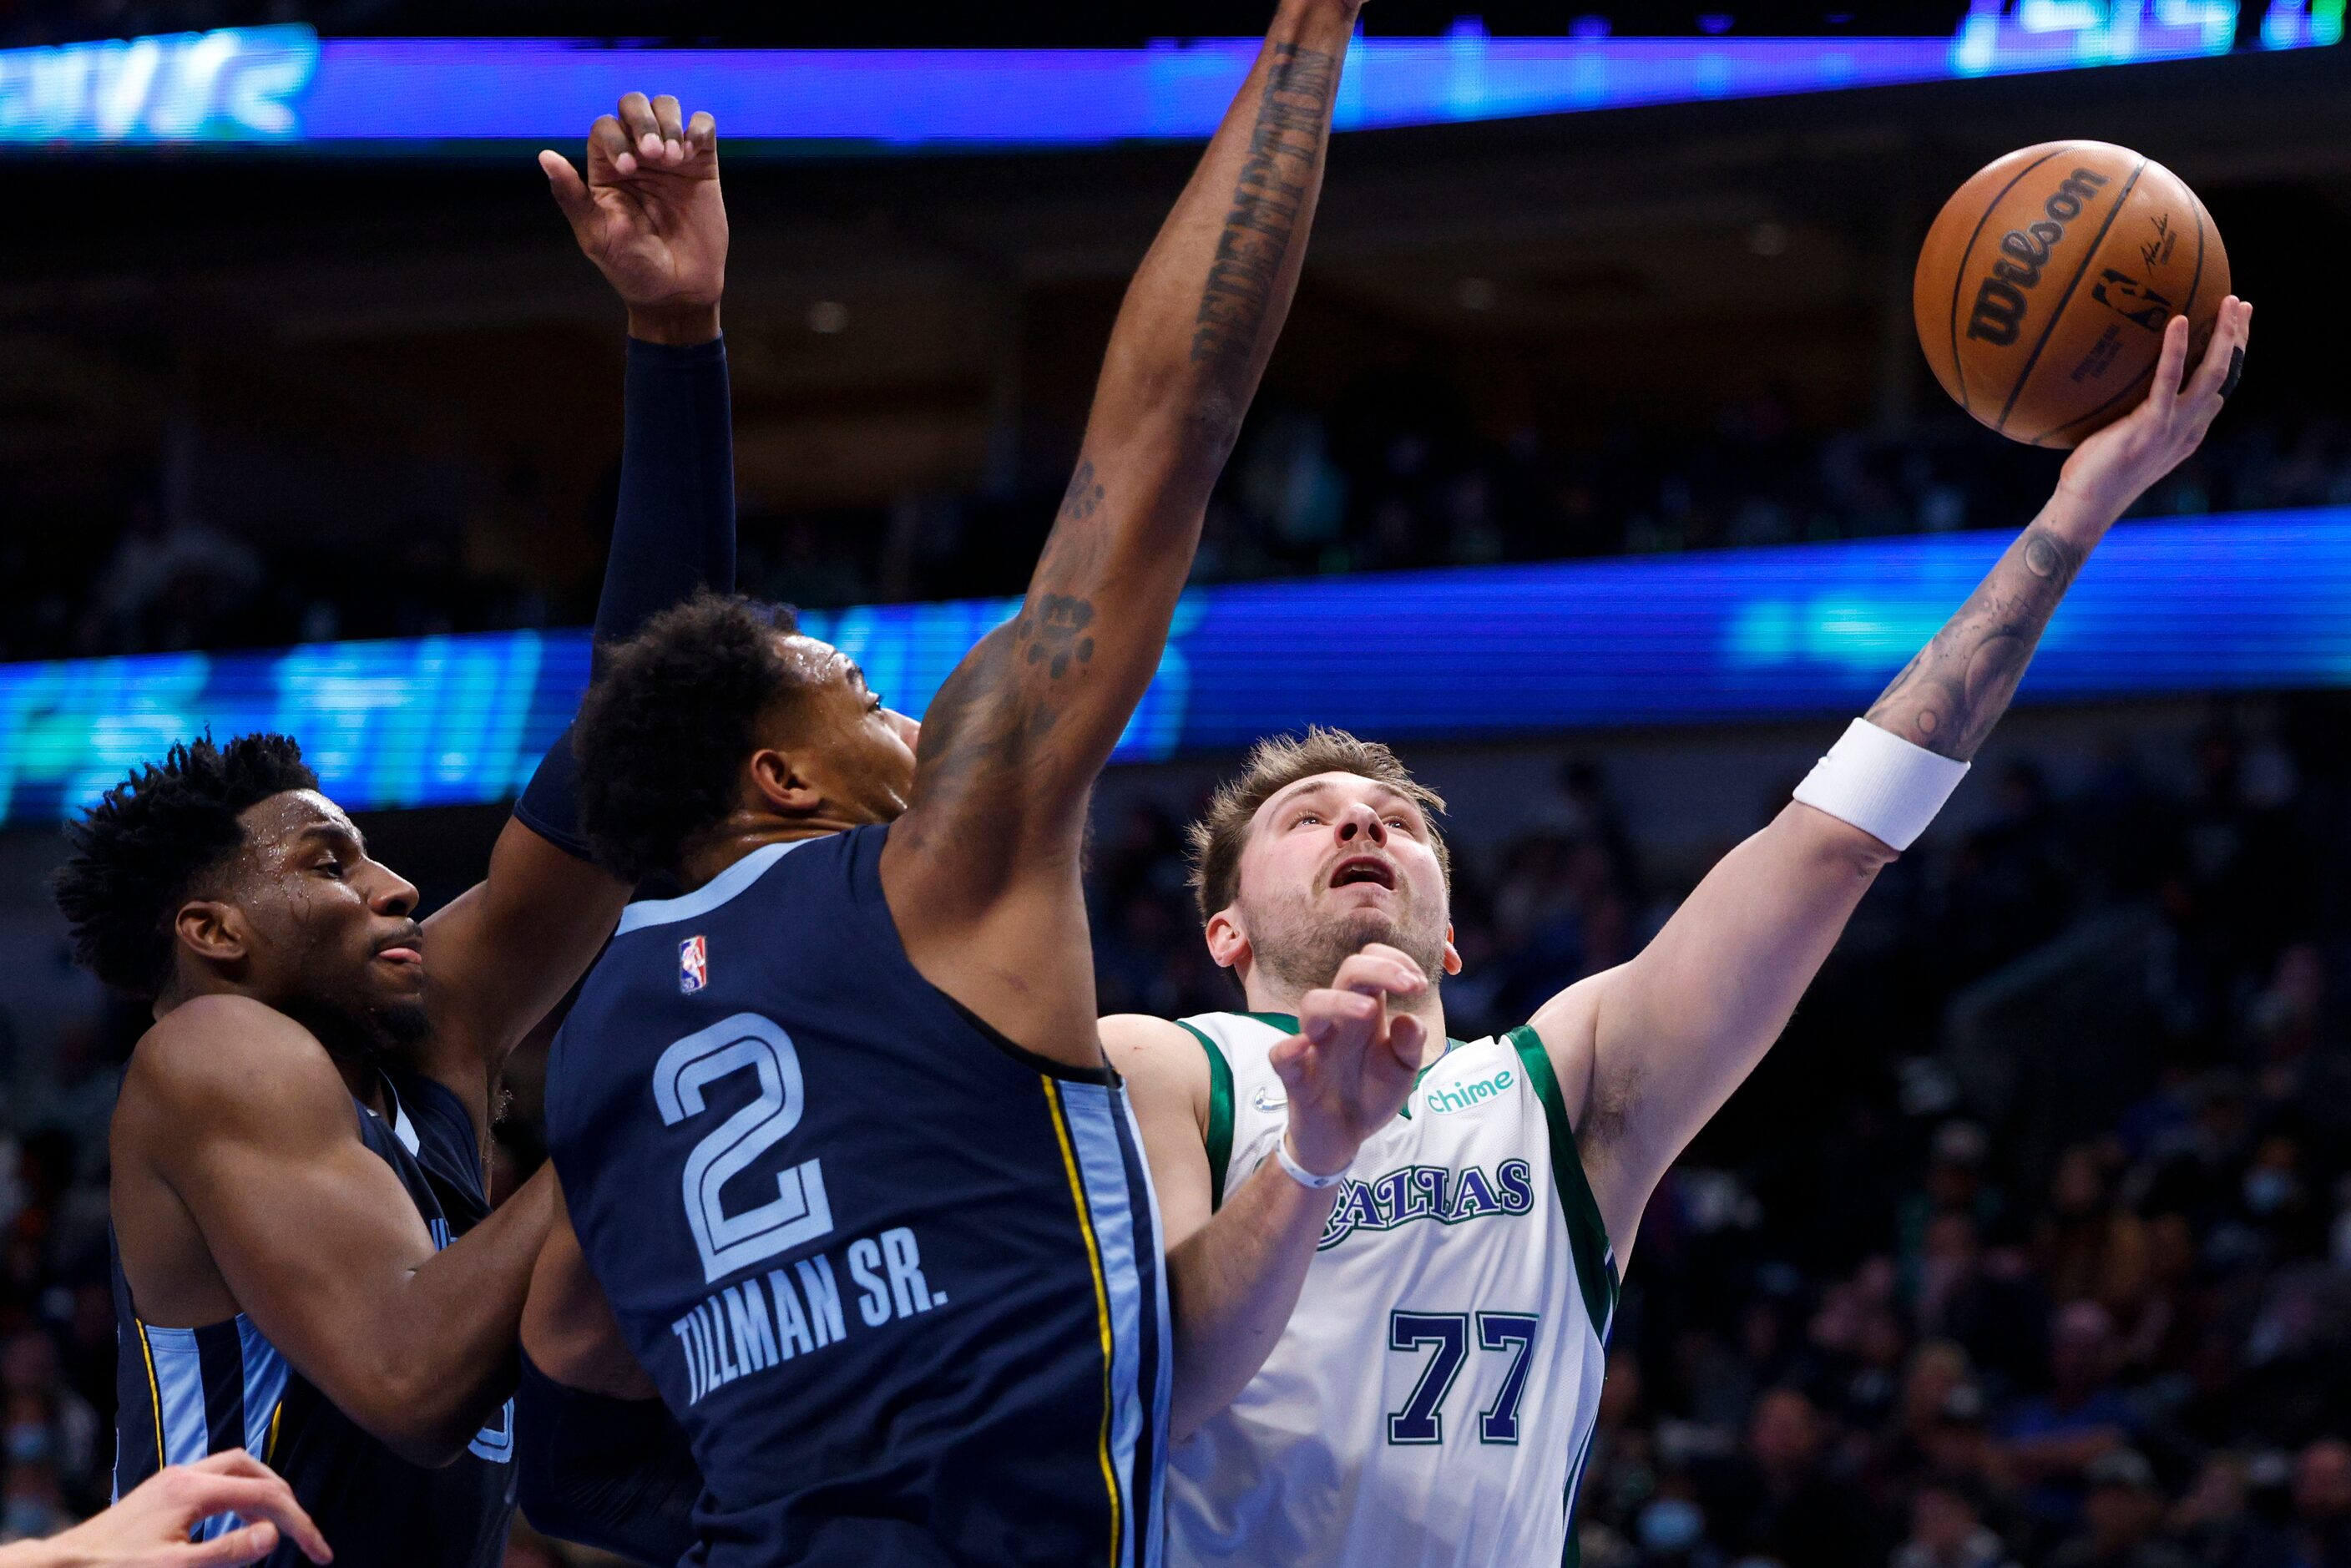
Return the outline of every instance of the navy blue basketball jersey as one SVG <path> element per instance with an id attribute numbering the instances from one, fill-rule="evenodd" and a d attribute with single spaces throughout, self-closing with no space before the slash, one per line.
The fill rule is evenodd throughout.
<path id="1" fill-rule="evenodd" d="M 691 895 L 630 905 L 555 1043 L 546 1097 L 550 1147 L 583 1249 L 633 1349 L 686 1430 L 706 1482 L 692 1563 L 772 1566 L 1152 1568 L 1159 1563 L 1170 1344 L 1157 1218 L 1131 1113 L 1113 1073 L 1061 1067 L 1008 1040 L 922 977 L 906 957 L 877 873 L 883 827 L 757 850 Z"/>
<path id="2" fill-rule="evenodd" d="M 242 1447 L 282 1475 L 334 1549 L 339 1568 L 495 1568 L 501 1559 L 515 1498 L 511 1399 L 453 1464 L 434 1470 L 407 1463 L 343 1415 L 244 1316 L 195 1328 L 154 1326 L 141 1319 L 117 1252 L 112 1271 L 119 1342 L 116 1498 L 166 1466 Z M 361 1138 L 395 1170 L 440 1248 L 488 1214 L 472 1120 L 453 1092 L 404 1070 L 387 1069 L 388 1118 L 353 1102 Z M 262 1562 L 269 1568 L 295 1568 L 308 1561 L 288 1539 Z M 202 1521 L 195 1539 L 210 1540 L 244 1523 L 233 1513 Z"/>

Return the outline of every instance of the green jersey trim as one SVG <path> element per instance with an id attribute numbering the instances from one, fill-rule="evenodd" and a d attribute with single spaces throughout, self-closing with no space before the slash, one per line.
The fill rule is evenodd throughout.
<path id="1" fill-rule="evenodd" d="M 1301 1032 L 1298 1019 L 1294 1014 L 1270 1012 L 1241 1012 L 1231 1016 L 1245 1018 L 1275 1028 L 1285 1035 L 1295 1035 Z"/>
<path id="2" fill-rule="evenodd" d="M 1514 1030 L 1506 1037 L 1518 1053 L 1543 1106 L 1549 1129 L 1554 1181 L 1562 1204 L 1578 1281 L 1591 1322 L 1604 1345 L 1610 1332 L 1620 1284 L 1604 1222 L 1582 1165 L 1575 1136 L 1546 1049 L 1531 1024 Z"/>
<path id="3" fill-rule="evenodd" d="M 1176 1021 L 1200 1042 L 1208 1061 L 1210 1079 L 1210 1105 L 1205 1143 L 1211 1183 L 1212 1212 L 1221 1208 L 1226 1174 L 1230 1156 L 1234 1125 L 1234 1101 L 1231 1068 L 1223 1051 L 1208 1035 L 1188 1022 Z"/>
<path id="4" fill-rule="evenodd" d="M 1435 1068 L 1455 1051 L 1462 1048 L 1467 1042 L 1448 1037 L 1445 1051 L 1420 1069 L 1415 1079 L 1414 1092 L 1417 1092 L 1421 1084 Z M 1400 1108 L 1399 1115 L 1405 1119 L 1411 1120 L 1410 1097 L 1408 1093 L 1405 1103 Z"/>

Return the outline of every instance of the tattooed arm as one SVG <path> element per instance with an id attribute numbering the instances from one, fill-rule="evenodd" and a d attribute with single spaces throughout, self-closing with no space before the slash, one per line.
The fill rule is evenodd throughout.
<path id="1" fill-rule="evenodd" d="M 933 700 L 921 735 L 914 804 L 892 830 L 880 866 L 886 896 L 917 969 L 1020 1044 L 1073 1064 L 1098 1066 L 1091 958 L 1079 883 L 1079 858 L 1089 790 L 1154 674 L 1196 545 L 1204 509 L 1280 329 L 1296 284 L 1319 189 L 1341 63 L 1353 23 L 1356 0 L 1282 0 L 1263 50 L 1129 287 L 1107 350 L 1074 476 L 1019 612 L 973 649 Z"/>
<path id="2" fill-rule="evenodd" d="M 1650 1191 L 1676 1156 L 1749 1073 L 1780 1033 L 1860 899 L 1896 852 L 1862 831 L 1802 803 L 1790 803 L 1772 822 L 1719 862 L 1638 957 L 1561 992 L 1533 1020 L 1554 1061 L 1588 1175 L 1622 1266 Z M 2055 495 L 1965 603 L 1892 684 L 1865 716 L 1872 724 L 1947 758 L 1970 759 L 2010 702 L 2042 632 L 2085 560 L 2122 511 L 2199 444 L 2241 361 L 2251 308 L 2226 300 L 2210 347 L 2193 379 L 2181 387 L 2189 332 L 2185 319 L 2170 322 L 2150 398 L 2130 416 L 2087 440 L 2066 462 Z"/>

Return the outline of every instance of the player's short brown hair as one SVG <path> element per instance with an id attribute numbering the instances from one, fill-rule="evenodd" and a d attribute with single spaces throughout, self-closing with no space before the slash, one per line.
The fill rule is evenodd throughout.
<path id="1" fill-rule="evenodd" d="M 1277 736 L 1260 740 L 1249 752 L 1239 773 L 1218 787 L 1204 816 L 1186 832 L 1192 862 L 1190 878 L 1203 922 L 1233 903 L 1238 892 L 1239 863 L 1255 814 L 1268 800 L 1299 780 L 1331 772 L 1351 773 L 1390 786 L 1414 801 L 1428 820 L 1430 839 L 1447 888 L 1450 884 L 1450 853 L 1437 824 L 1446 806 L 1440 795 L 1416 780 L 1389 747 L 1338 729 L 1312 726 L 1302 737 Z"/>

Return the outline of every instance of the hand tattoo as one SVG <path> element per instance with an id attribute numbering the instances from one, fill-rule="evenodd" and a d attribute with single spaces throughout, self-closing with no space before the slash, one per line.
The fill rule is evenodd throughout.
<path id="1" fill-rule="evenodd" d="M 1865 716 L 1871 723 L 1939 755 L 1961 760 L 1971 758 L 2010 702 L 2044 629 L 2081 566 L 2086 551 L 2036 522 L 2019 538 L 1960 609 L 1891 683 Z"/>

